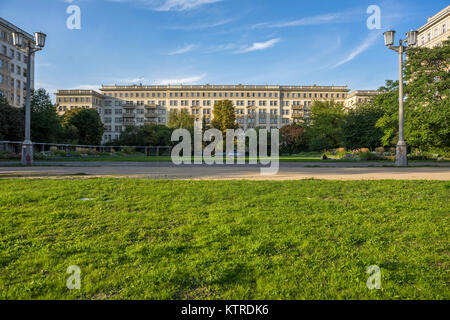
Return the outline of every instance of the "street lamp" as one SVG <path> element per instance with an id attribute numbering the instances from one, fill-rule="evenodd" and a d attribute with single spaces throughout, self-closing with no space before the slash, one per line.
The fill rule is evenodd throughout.
<path id="1" fill-rule="evenodd" d="M 395 37 L 395 31 L 390 30 L 384 33 L 384 37 L 385 45 L 390 49 L 398 52 L 399 56 L 399 139 L 396 150 L 396 166 L 408 166 L 407 153 L 407 146 L 404 140 L 404 99 L 403 76 L 403 54 L 414 46 L 416 45 L 418 32 L 416 31 L 411 31 L 406 34 L 407 38 L 406 40 L 399 40 L 399 46 L 393 46 Z M 402 45 L 406 42 L 407 46 Z"/>
<path id="2" fill-rule="evenodd" d="M 40 32 L 36 32 L 34 42 L 28 41 L 24 44 L 24 35 L 19 32 L 13 32 L 13 44 L 17 49 L 21 51 L 26 52 L 27 56 L 27 71 L 26 75 L 27 79 L 26 83 L 25 116 L 25 139 L 22 145 L 22 154 L 21 161 L 22 165 L 31 165 L 33 162 L 33 146 L 31 140 L 30 119 L 31 115 L 30 110 L 30 103 L 31 95 L 30 97 L 31 77 L 31 56 L 36 52 L 42 49 L 45 45 L 46 34 Z"/>

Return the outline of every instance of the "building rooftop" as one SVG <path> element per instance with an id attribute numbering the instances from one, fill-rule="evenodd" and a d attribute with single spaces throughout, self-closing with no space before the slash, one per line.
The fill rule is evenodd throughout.
<path id="1" fill-rule="evenodd" d="M 446 16 L 450 15 L 450 5 L 448 6 L 433 16 L 429 18 L 428 17 L 427 23 L 418 29 L 419 32 L 423 31 L 423 30 L 428 28 L 429 26 L 434 24 L 437 20 L 438 21 Z"/>
<path id="2" fill-rule="evenodd" d="M 13 31 L 22 33 L 28 40 L 34 41 L 34 36 L 29 33 L 18 27 L 6 20 L 2 18 L 0 18 L 0 25 L 2 25 L 7 28 Z"/>
<path id="3" fill-rule="evenodd" d="M 213 89 L 220 90 L 289 90 L 334 90 L 349 91 L 348 86 L 319 86 L 315 85 L 309 86 L 291 86 L 269 85 L 213 85 L 207 84 L 205 85 L 103 85 L 100 89 L 101 91 L 116 90 L 194 90 L 209 90 Z"/>

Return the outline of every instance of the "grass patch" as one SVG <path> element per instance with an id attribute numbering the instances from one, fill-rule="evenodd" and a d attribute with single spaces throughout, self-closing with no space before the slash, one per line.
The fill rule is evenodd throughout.
<path id="1" fill-rule="evenodd" d="M 449 299 L 449 201 L 450 183 L 434 181 L 332 181 L 312 180 L 290 181 L 186 181 L 103 179 L 75 180 L 8 180 L 0 180 L 0 299 L 406 299 Z M 382 289 L 370 291 L 366 287 L 366 268 L 371 265 L 380 265 L 382 273 Z M 66 268 L 77 264 L 81 269 L 81 290 L 68 290 Z"/>

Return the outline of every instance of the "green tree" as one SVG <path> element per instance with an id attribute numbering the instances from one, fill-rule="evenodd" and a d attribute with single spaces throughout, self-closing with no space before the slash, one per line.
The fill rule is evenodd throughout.
<path id="1" fill-rule="evenodd" d="M 173 130 L 167 127 L 162 125 L 150 124 L 146 124 L 142 126 L 127 126 L 123 132 L 122 132 L 118 141 L 115 141 L 115 143 L 126 146 L 172 146 L 171 136 Z"/>
<path id="2" fill-rule="evenodd" d="M 408 145 L 425 151 L 440 149 L 448 150 L 450 146 L 450 79 L 449 75 L 450 65 L 450 41 L 446 40 L 442 45 L 431 49 L 427 48 L 416 48 L 409 51 L 405 69 L 405 86 L 406 98 L 404 107 L 405 111 L 405 139 Z M 398 82 L 387 81 L 385 87 L 380 88 L 382 94 L 375 99 L 374 103 L 383 108 L 384 114 L 376 124 L 385 131 L 382 140 L 384 145 L 395 145 L 398 140 Z"/>
<path id="3" fill-rule="evenodd" d="M 238 128 L 236 121 L 235 109 L 231 100 L 220 100 L 215 103 L 213 111 L 214 117 L 212 121 L 211 126 L 221 131 L 225 134 L 227 129 L 234 129 Z"/>
<path id="4" fill-rule="evenodd" d="M 79 108 L 72 110 L 68 111 L 64 116 L 64 121 L 63 119 L 64 126 L 74 126 L 78 131 L 78 144 L 87 145 L 97 145 L 101 143 L 102 138 L 104 131 L 104 126 L 99 115 L 96 110 L 92 109 L 83 109 Z"/>
<path id="5" fill-rule="evenodd" d="M 378 90 L 380 93 L 374 100 L 372 103 L 373 105 L 382 109 L 383 110 L 383 114 L 377 122 L 375 126 L 383 130 L 383 135 L 381 139 L 382 146 L 392 146 L 397 144 L 398 140 L 398 124 L 399 120 L 398 113 L 398 90 L 399 82 L 397 81 L 387 80 L 385 86 L 379 88 Z"/>
<path id="6" fill-rule="evenodd" d="M 287 153 L 292 154 L 303 151 L 307 149 L 306 132 L 304 127 L 300 125 L 296 124 L 288 124 L 290 125 L 283 126 L 280 130 L 280 153 Z"/>
<path id="7" fill-rule="evenodd" d="M 316 151 L 340 147 L 342 144 L 342 125 L 344 118 L 344 111 L 342 103 L 337 103 L 333 101 L 314 101 L 311 108 L 311 115 L 307 132 L 307 138 L 309 142 L 309 150 Z"/>
<path id="8" fill-rule="evenodd" d="M 443 44 L 432 49 L 428 48 L 415 48 L 409 52 L 405 70 L 406 78 L 408 81 L 406 86 L 407 102 L 407 106 L 405 122 L 405 138 L 410 146 L 419 148 L 424 151 L 430 151 L 436 149 L 450 149 L 450 40 L 446 40 Z"/>
<path id="9" fill-rule="evenodd" d="M 24 137 L 24 123 L 25 125 L 24 114 L 20 108 L 16 108 L 9 105 L 7 99 L 2 95 L 0 95 L 0 140 L 23 141 Z"/>
<path id="10" fill-rule="evenodd" d="M 184 108 L 185 109 L 177 110 L 175 109 L 169 112 L 168 127 L 174 129 L 179 129 L 181 128 L 189 130 L 193 130 L 194 126 L 194 118 L 190 114 L 188 109 Z"/>
<path id="11" fill-rule="evenodd" d="M 383 109 L 374 104 L 368 104 L 358 105 L 356 108 L 351 110 L 345 115 L 342 126 L 343 146 L 348 149 L 368 148 L 373 149 L 381 145 L 381 139 L 383 136 L 383 130 L 376 126 L 377 121 L 383 116 Z"/>
<path id="12" fill-rule="evenodd" d="M 39 89 L 35 91 L 32 91 L 30 108 L 31 114 L 31 140 L 34 142 L 57 142 L 61 129 L 61 124 L 60 119 L 57 113 L 55 105 L 51 102 L 49 94 L 43 89 Z M 23 108 L 23 113 L 25 113 L 25 108 Z"/>

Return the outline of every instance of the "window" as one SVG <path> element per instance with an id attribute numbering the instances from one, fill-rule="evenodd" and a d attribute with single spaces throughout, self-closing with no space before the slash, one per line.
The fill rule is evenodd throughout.
<path id="1" fill-rule="evenodd" d="M 442 27 L 442 33 L 446 33 L 447 32 L 446 28 L 446 24 L 445 23 Z"/>
<path id="2" fill-rule="evenodd" d="M 4 79 L 3 75 L 0 74 L 0 84 L 3 83 Z"/>

